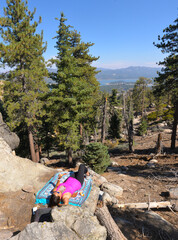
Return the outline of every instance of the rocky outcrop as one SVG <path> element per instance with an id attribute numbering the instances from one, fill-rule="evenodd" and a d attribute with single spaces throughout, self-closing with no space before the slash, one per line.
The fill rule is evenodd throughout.
<path id="1" fill-rule="evenodd" d="M 21 158 L 17 156 L 14 156 L 10 147 L 4 140 L 5 139 L 0 138 L 0 159 L 1 157 L 0 164 L 0 192 L 5 192 L 22 190 L 20 189 L 25 188 L 30 188 L 34 190 L 34 192 L 38 191 L 44 185 L 44 181 L 45 181 L 56 172 L 56 171 L 46 167 L 38 163 L 35 163 L 28 159 Z"/>
<path id="2" fill-rule="evenodd" d="M 117 185 L 113 184 L 109 182 L 104 182 L 101 186 L 101 190 L 105 192 L 106 192 L 112 196 L 118 198 L 116 197 L 121 197 L 123 193 L 123 189 Z"/>
<path id="3" fill-rule="evenodd" d="M 39 223 L 35 222 L 30 224 L 29 224 L 22 232 L 14 237 L 13 237 L 9 239 L 18 240 L 42 240 L 46 240 L 67 239 L 79 240 L 80 239 L 77 235 L 76 233 L 71 230 L 65 225 L 61 222 L 56 222 L 52 223 L 48 222 Z"/>
<path id="4" fill-rule="evenodd" d="M 23 240 L 21 239 L 29 240 L 33 239 L 34 240 L 45 239 L 50 240 L 61 239 L 72 240 L 70 239 L 83 240 L 105 240 L 107 237 L 107 233 L 105 227 L 101 226 L 97 218 L 94 214 L 96 208 L 99 195 L 99 188 L 94 185 L 93 184 L 91 192 L 88 198 L 82 206 L 83 207 L 78 207 L 70 205 L 66 206 L 58 207 L 53 208 L 51 214 L 53 222 L 35 223 L 28 224 L 26 228 L 21 232 L 17 235 L 11 238 L 13 240 Z"/>
<path id="5" fill-rule="evenodd" d="M 15 133 L 11 132 L 9 128 L 6 123 L 4 123 L 1 112 L 0 114 L 0 137 L 4 139 L 7 144 L 9 145 L 12 150 L 16 149 L 18 146 L 20 142 L 20 139 L 19 138 Z"/>
<path id="6" fill-rule="evenodd" d="M 9 145 L 5 142 L 3 138 L 0 138 L 0 197 L 5 199 L 0 199 L 0 201 L 2 208 L 0 214 L 0 221 L 3 228 L 0 229 L 0 236 L 10 236 L 13 232 L 5 231 L 7 226 L 11 226 L 15 222 L 15 218 L 19 218 L 23 221 L 24 216 L 28 215 L 30 218 L 31 205 L 27 208 L 23 203 L 28 201 L 30 195 L 31 197 L 29 204 L 33 201 L 35 201 L 34 194 L 45 185 L 44 184 L 58 171 L 47 167 L 39 163 L 35 163 L 28 159 L 21 158 L 13 155 L 12 150 Z M 89 197 L 81 207 L 71 206 L 71 205 L 53 208 L 51 214 L 52 222 L 47 222 L 39 223 L 35 222 L 24 226 L 19 234 L 10 238 L 14 240 L 32 240 L 43 240 L 64 239 L 69 240 L 73 239 L 88 240 L 105 240 L 107 237 L 107 232 L 105 227 L 101 226 L 95 214 L 96 209 L 100 193 L 100 185 L 107 184 L 107 180 L 91 170 L 90 173 L 93 180 L 93 185 Z M 17 199 L 12 199 L 8 200 L 6 197 L 10 192 L 18 195 Z M 12 213 L 17 207 L 17 211 L 14 219 L 11 218 Z M 23 215 L 22 220 L 19 215 L 19 214 Z M 9 215 L 6 213 L 8 209 Z M 25 214 L 25 209 L 27 210 Z"/>

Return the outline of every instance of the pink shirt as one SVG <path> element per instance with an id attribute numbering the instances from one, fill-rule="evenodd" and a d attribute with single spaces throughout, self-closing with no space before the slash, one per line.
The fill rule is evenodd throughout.
<path id="1" fill-rule="evenodd" d="M 62 196 L 63 194 L 68 192 L 72 194 L 71 195 L 76 191 L 80 189 L 81 187 L 81 183 L 76 179 L 72 177 L 70 177 L 63 183 L 62 183 L 57 187 L 57 191 L 59 190 L 60 186 L 64 186 L 66 188 L 64 192 L 63 191 Z"/>

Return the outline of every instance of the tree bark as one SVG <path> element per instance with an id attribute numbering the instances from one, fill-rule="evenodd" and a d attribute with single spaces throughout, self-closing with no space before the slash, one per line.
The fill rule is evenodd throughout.
<path id="1" fill-rule="evenodd" d="M 36 162 L 39 162 L 40 158 L 40 152 L 38 144 L 35 144 L 35 152 L 36 158 Z"/>
<path id="2" fill-rule="evenodd" d="M 69 148 L 67 151 L 68 160 L 69 166 L 72 166 L 73 162 L 72 155 L 72 148 Z"/>
<path id="3" fill-rule="evenodd" d="M 118 208 L 129 208 L 138 209 L 142 209 L 157 208 L 157 209 L 160 208 L 166 208 L 171 206 L 171 203 L 168 201 L 164 201 L 162 202 L 151 202 L 145 203 L 147 202 L 143 203 L 131 203 L 121 204 L 117 204 L 113 205 L 113 207 Z"/>
<path id="4" fill-rule="evenodd" d="M 131 119 L 129 125 L 128 133 L 129 145 L 129 150 L 132 154 L 133 150 L 133 119 Z"/>
<path id="5" fill-rule="evenodd" d="M 106 124 L 106 112 L 107 102 L 107 98 L 105 98 L 103 110 L 103 114 L 102 125 L 101 138 L 101 142 L 104 143 L 105 139 Z"/>
<path id="6" fill-rule="evenodd" d="M 162 150 L 162 134 L 160 133 L 159 132 L 158 137 L 156 149 L 156 154 L 161 154 Z"/>
<path id="7" fill-rule="evenodd" d="M 127 240 L 127 239 L 123 234 L 117 225 L 114 221 L 108 210 L 107 206 L 105 204 L 103 207 L 99 208 L 99 207 L 96 209 L 95 214 L 102 225 L 106 227 L 108 236 L 107 240 Z"/>
<path id="8" fill-rule="evenodd" d="M 28 127 L 29 142 L 30 147 L 31 157 L 33 162 L 37 162 L 36 157 L 34 143 L 32 131 L 32 127 Z"/>
<path id="9" fill-rule="evenodd" d="M 83 132 L 83 127 L 81 123 L 80 122 L 79 129 L 79 130 L 81 138 L 82 138 Z"/>
<path id="10" fill-rule="evenodd" d="M 172 131 L 171 142 L 171 149 L 175 149 L 176 141 L 177 126 L 178 122 L 178 99 L 175 104 L 175 109 L 174 118 Z"/>

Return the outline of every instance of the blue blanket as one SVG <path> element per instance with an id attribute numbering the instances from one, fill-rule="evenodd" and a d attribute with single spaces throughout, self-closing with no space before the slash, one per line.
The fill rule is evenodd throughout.
<path id="1" fill-rule="evenodd" d="M 39 190 L 36 196 L 36 200 L 35 204 L 39 204 L 38 203 L 45 205 L 45 204 L 49 204 L 50 197 L 52 193 L 52 191 L 56 184 L 58 179 L 59 174 L 65 174 L 67 175 L 63 175 L 60 181 L 63 182 L 69 177 L 71 172 L 60 172 L 56 174 L 46 183 L 46 185 L 40 190 Z M 90 178 L 87 179 L 85 178 L 82 186 L 80 190 L 76 191 L 77 192 L 77 196 L 73 198 L 71 197 L 69 201 L 69 204 L 76 206 L 81 206 L 88 197 L 90 192 L 92 183 L 92 179 Z"/>

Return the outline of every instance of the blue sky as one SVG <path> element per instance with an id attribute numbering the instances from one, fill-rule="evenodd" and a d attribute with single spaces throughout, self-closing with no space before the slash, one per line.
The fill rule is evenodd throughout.
<path id="1" fill-rule="evenodd" d="M 60 17 L 60 13 L 63 12 L 68 20 L 67 23 L 73 26 L 81 35 L 83 42 L 91 42 L 95 44 L 94 46 L 90 48 L 90 53 L 94 56 L 100 56 L 100 58 L 94 65 L 97 67 L 111 68 L 113 69 L 131 66 L 144 66 L 155 67 L 157 63 L 165 57 L 161 52 L 161 50 L 153 46 L 153 41 L 157 42 L 157 38 L 159 34 L 162 35 L 163 29 L 173 22 L 177 17 L 178 9 L 178 4 L 177 0 L 89 0 L 91 1 L 83 0 L 28 0 L 28 6 L 31 11 L 35 6 L 37 10 L 35 17 L 42 16 L 42 24 L 39 25 L 38 30 L 39 32 L 42 28 L 44 32 L 44 41 L 48 41 L 48 47 L 44 56 L 46 60 L 56 55 L 56 49 L 54 48 L 56 40 L 52 39 L 56 34 L 58 23 L 55 19 L 56 17 Z M 6 6 L 6 0 L 0 0 L 0 15 L 3 16 L 3 7 Z"/>

